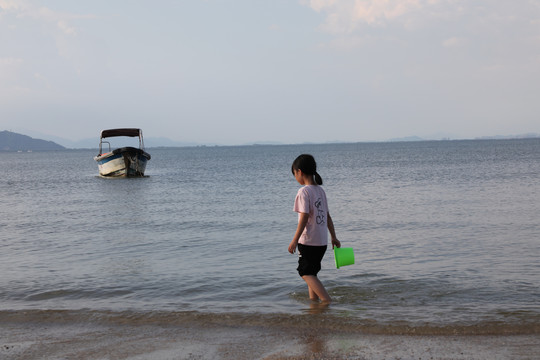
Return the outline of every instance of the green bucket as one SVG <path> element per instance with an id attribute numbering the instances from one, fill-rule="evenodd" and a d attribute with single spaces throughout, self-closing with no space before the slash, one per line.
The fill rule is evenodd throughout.
<path id="1" fill-rule="evenodd" d="M 336 268 L 338 268 L 338 269 L 342 266 L 351 265 L 355 263 L 354 257 L 353 248 L 340 248 L 334 247 L 334 252 Z"/>

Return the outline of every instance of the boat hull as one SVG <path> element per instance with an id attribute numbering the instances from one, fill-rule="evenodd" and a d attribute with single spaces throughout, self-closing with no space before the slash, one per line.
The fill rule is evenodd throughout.
<path id="1" fill-rule="evenodd" d="M 93 159 L 98 163 L 99 175 L 105 177 L 140 177 L 144 176 L 147 162 L 150 158 L 150 155 L 144 151 L 140 149 L 129 147 L 122 148 L 116 149 L 111 152 L 97 156 Z"/>

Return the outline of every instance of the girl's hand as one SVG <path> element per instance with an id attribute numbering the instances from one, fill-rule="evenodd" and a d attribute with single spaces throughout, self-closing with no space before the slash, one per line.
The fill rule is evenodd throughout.
<path id="1" fill-rule="evenodd" d="M 333 238 L 331 241 L 332 244 L 332 248 L 336 247 L 339 248 L 341 247 L 341 243 L 340 242 L 337 238 Z"/>
<path id="2" fill-rule="evenodd" d="M 288 248 L 289 253 L 294 254 L 296 251 L 297 246 L 297 242 L 293 240 L 290 244 Z"/>

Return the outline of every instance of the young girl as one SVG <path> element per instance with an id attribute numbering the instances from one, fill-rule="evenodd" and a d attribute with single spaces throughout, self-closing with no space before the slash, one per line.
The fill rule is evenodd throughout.
<path id="1" fill-rule="evenodd" d="M 336 236 L 333 222 L 328 210 L 326 195 L 321 186 L 323 182 L 316 170 L 316 163 L 314 157 L 306 153 L 296 158 L 292 165 L 292 172 L 299 184 L 304 186 L 298 190 L 293 210 L 299 214 L 297 230 L 289 246 L 288 250 L 292 255 L 298 247 L 299 263 L 297 270 L 308 286 L 310 299 L 316 301 L 320 300 L 325 303 L 330 303 L 331 299 L 328 293 L 318 278 L 317 275 L 321 268 L 321 261 L 327 248 L 328 236 L 328 230 L 330 233 L 332 246 L 340 247 L 340 243 Z"/>

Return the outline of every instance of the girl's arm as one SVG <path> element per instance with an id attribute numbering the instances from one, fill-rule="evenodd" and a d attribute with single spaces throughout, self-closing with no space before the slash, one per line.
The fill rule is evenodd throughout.
<path id="1" fill-rule="evenodd" d="M 327 226 L 331 236 L 332 249 L 334 246 L 340 248 L 341 246 L 340 242 L 337 238 L 332 218 L 331 217 L 329 212 L 327 215 Z"/>
<path id="2" fill-rule="evenodd" d="M 289 253 L 293 254 L 296 250 L 300 237 L 304 230 L 308 221 L 309 217 L 309 213 L 300 213 L 297 229 L 292 241 L 291 242 L 288 248 Z"/>

